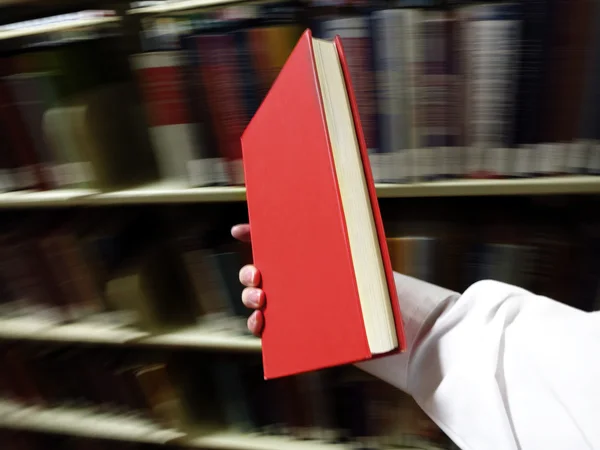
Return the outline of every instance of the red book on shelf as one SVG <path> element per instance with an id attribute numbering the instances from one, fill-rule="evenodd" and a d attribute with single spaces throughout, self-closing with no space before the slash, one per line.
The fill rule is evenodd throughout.
<path id="1" fill-rule="evenodd" d="M 263 352 L 264 374 L 267 379 L 361 361 L 404 350 L 405 346 L 403 328 L 385 235 L 350 77 L 339 37 L 332 42 L 312 38 L 308 29 L 300 39 L 263 103 L 242 135 L 242 144 L 254 263 L 260 270 L 267 303 L 264 313 Z"/>

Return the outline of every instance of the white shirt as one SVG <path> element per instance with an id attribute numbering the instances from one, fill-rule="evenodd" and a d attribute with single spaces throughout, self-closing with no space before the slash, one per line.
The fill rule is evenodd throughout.
<path id="1" fill-rule="evenodd" d="M 358 364 L 360 368 L 409 393 L 438 426 L 463 450 L 563 450 L 600 449 L 600 313 L 587 313 L 516 287 L 493 281 L 478 281 L 462 295 L 395 273 L 395 280 L 405 325 L 408 349 L 405 353 Z"/>

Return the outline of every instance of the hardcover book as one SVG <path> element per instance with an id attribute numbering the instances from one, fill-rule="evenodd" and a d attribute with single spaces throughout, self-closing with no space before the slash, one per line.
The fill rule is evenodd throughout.
<path id="1" fill-rule="evenodd" d="M 403 329 L 388 251 L 364 138 L 348 68 L 339 36 L 332 42 L 313 38 L 308 29 L 297 44 L 264 101 L 242 136 L 242 145 L 254 262 L 261 271 L 268 306 L 264 309 L 263 356 L 264 374 L 267 379 L 365 360 L 404 349 Z"/>

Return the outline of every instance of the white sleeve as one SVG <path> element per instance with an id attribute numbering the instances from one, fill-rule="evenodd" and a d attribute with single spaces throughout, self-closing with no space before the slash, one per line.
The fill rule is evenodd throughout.
<path id="1" fill-rule="evenodd" d="M 481 281 L 473 285 L 462 295 L 395 273 L 395 279 L 406 329 L 408 352 L 359 364 L 360 368 L 411 394 L 422 408 L 462 450 L 530 450 L 600 449 L 600 313 L 587 313 L 516 287 L 493 281 Z"/>

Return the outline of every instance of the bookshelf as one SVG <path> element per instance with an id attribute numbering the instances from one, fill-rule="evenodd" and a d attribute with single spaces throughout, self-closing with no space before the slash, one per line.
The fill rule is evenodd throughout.
<path id="1" fill-rule="evenodd" d="M 74 18 L 69 20 L 52 22 L 42 21 L 25 26 L 12 29 L 6 26 L 0 26 L 0 40 L 5 40 L 54 32 L 58 32 L 75 29 L 95 27 L 110 24 L 120 23 L 121 19 L 119 16 L 110 16 L 106 17 L 92 17 Z"/>
<path id="2" fill-rule="evenodd" d="M 19 318 L 17 319 L 0 319 L 0 340 L 9 340 L 79 344 L 85 344 L 111 346 L 127 345 L 162 348 L 183 348 L 190 349 L 256 353 L 261 351 L 261 343 L 259 339 L 242 332 L 236 332 L 216 329 L 206 325 L 185 328 L 174 331 L 155 334 L 127 327 L 110 327 L 106 325 L 89 323 L 81 323 L 53 325 L 29 318 Z"/>
<path id="3" fill-rule="evenodd" d="M 245 187 L 218 187 L 187 188 L 177 183 L 156 182 L 133 188 L 108 192 L 101 192 L 91 189 L 69 189 L 50 191 L 17 191 L 0 194 L 0 209 L 116 205 L 132 205 L 188 203 L 241 202 L 246 200 Z M 582 175 L 578 176 L 547 177 L 519 179 L 434 181 L 425 183 L 401 184 L 378 184 L 377 189 L 379 198 L 458 197 L 503 196 L 575 195 L 600 194 L 600 177 Z"/>
<path id="4" fill-rule="evenodd" d="M 0 427 L 54 434 L 63 434 L 82 437 L 159 445 L 171 443 L 184 448 L 196 448 L 222 450 L 315 450 L 319 449 L 338 450 L 353 450 L 354 445 L 332 444 L 320 441 L 299 441 L 284 437 L 261 435 L 257 433 L 245 433 L 230 431 L 216 431 L 197 436 L 172 429 L 164 428 L 149 422 L 131 416 L 103 414 L 91 409 L 83 408 L 27 408 L 8 401 L 0 400 Z"/>
<path id="5" fill-rule="evenodd" d="M 450 131 L 453 128 L 459 128 L 448 119 L 443 128 L 453 136 L 445 136 L 443 141 L 461 142 L 459 147 L 452 147 L 452 155 L 454 158 L 454 148 L 461 150 L 455 155 L 460 157 L 460 167 L 453 167 L 458 162 L 451 159 L 438 166 L 437 155 L 445 155 L 441 152 L 433 152 L 433 148 L 422 148 L 427 145 L 434 145 L 426 142 L 439 137 L 433 129 L 443 127 L 431 126 L 429 131 L 422 130 L 414 123 L 402 123 L 402 125 L 409 125 L 411 133 L 420 139 L 402 144 L 402 149 L 410 149 L 411 163 L 405 163 L 404 157 L 408 152 L 404 152 L 400 163 L 394 160 L 389 166 L 399 173 L 392 173 L 393 176 L 380 176 L 377 179 L 382 181 L 394 181 L 398 183 L 408 179 L 407 176 L 414 176 L 414 179 L 431 179 L 452 174 L 460 174 L 468 177 L 468 174 L 478 176 L 485 173 L 514 173 L 524 177 L 511 179 L 445 179 L 440 181 L 407 183 L 407 184 L 377 184 L 377 194 L 380 199 L 390 199 L 382 202 L 384 208 L 392 209 L 394 203 L 393 199 L 434 199 L 431 203 L 443 204 L 446 197 L 465 198 L 477 197 L 478 199 L 456 200 L 457 204 L 482 204 L 484 203 L 517 204 L 517 208 L 515 208 L 515 215 L 530 204 L 539 204 L 539 211 L 546 211 L 547 204 L 567 203 L 571 201 L 577 206 L 579 203 L 586 204 L 589 200 L 591 204 L 596 201 L 583 196 L 594 196 L 600 194 L 600 176 L 574 175 L 580 173 L 598 173 L 598 168 L 600 167 L 600 139 L 593 131 L 593 136 L 546 137 L 546 134 L 554 133 L 543 133 L 544 136 L 539 138 L 546 144 L 536 145 L 534 148 L 525 148 L 527 151 L 519 153 L 519 160 L 513 170 L 494 170 L 496 166 L 508 169 L 501 166 L 507 161 L 512 151 L 504 141 L 489 143 L 491 159 L 472 151 L 478 148 L 476 140 L 463 139 L 462 131 Z M 207 19 L 209 15 L 211 21 L 234 21 L 243 18 L 252 18 L 252 25 L 248 29 L 252 32 L 271 24 L 284 25 L 291 29 L 297 25 L 307 26 L 304 20 L 310 17 L 312 23 L 322 22 L 321 25 L 329 21 L 329 26 L 335 29 L 338 26 L 333 23 L 342 16 L 341 12 L 328 12 L 329 8 L 321 8 L 326 2 L 301 2 L 303 8 L 308 8 L 300 15 L 282 8 L 266 8 L 263 15 L 262 7 L 281 2 L 279 0 L 166 0 L 111 4 L 115 11 L 98 11 L 96 16 L 83 14 L 83 10 L 79 16 L 78 13 L 55 16 L 22 22 L 13 25 L 0 26 L 0 42 L 6 49 L 12 51 L 22 46 L 38 46 L 43 49 L 50 43 L 61 49 L 68 49 L 68 55 L 73 55 L 74 58 L 81 58 L 81 53 L 70 48 L 75 46 L 70 44 L 81 41 L 82 49 L 100 50 L 98 54 L 103 54 L 105 58 L 100 62 L 110 66 L 107 63 L 118 59 L 114 58 L 114 50 L 123 48 L 125 57 L 131 55 L 176 50 L 187 54 L 201 57 L 211 56 L 201 51 L 191 52 L 173 45 L 172 38 L 179 37 L 181 30 L 188 32 L 188 26 L 193 23 L 198 29 L 194 29 L 195 38 L 202 37 L 202 30 L 208 24 L 202 21 L 196 22 L 205 12 L 207 17 L 202 18 Z M 214 316 L 210 320 L 201 320 L 201 323 L 193 326 L 182 326 L 181 328 L 169 328 L 168 331 L 150 332 L 132 327 L 118 325 L 110 320 L 89 316 L 74 323 L 48 323 L 35 318 L 13 318 L 10 314 L 21 314 L 22 310 L 10 310 L 8 307 L 5 310 L 6 314 L 0 318 L 0 347 L 20 350 L 20 348 L 34 348 L 41 351 L 62 352 L 64 350 L 77 354 L 77 359 L 65 359 L 72 364 L 74 360 L 82 363 L 79 365 L 84 368 L 96 368 L 87 361 L 96 362 L 100 356 L 116 366 L 108 373 L 113 376 L 117 370 L 125 369 L 120 365 L 122 361 L 116 361 L 116 358 L 122 358 L 133 364 L 131 361 L 140 359 L 140 366 L 146 369 L 152 365 L 163 365 L 166 367 L 173 362 L 170 360 L 179 355 L 184 355 L 184 357 L 203 359 L 207 372 L 211 372 L 217 379 L 224 375 L 225 383 L 232 385 L 231 372 L 223 371 L 223 362 L 235 365 L 238 369 L 245 365 L 253 369 L 260 368 L 261 340 L 250 335 L 241 328 L 245 329 L 245 318 L 241 317 L 242 313 L 227 310 L 230 315 L 237 315 L 237 323 L 224 324 L 223 321 L 216 324 L 211 322 Z M 175 444 L 177 448 L 240 449 L 241 450 L 312 450 L 314 449 L 351 450 L 365 447 L 358 444 L 332 444 L 315 440 L 301 440 L 305 436 L 298 428 L 306 427 L 306 424 L 298 426 L 297 417 L 290 417 L 289 412 L 283 413 L 278 410 L 264 423 L 253 418 L 251 426 L 258 431 L 245 433 L 221 429 L 200 431 L 194 428 L 194 432 L 164 428 L 159 422 L 139 418 L 150 416 L 152 409 L 155 405 L 148 401 L 141 408 L 139 405 L 132 405 L 119 398 L 119 395 L 104 396 L 105 392 L 100 395 L 101 401 L 94 398 L 89 400 L 89 391 L 82 387 L 83 396 L 73 395 L 73 391 L 58 396 L 57 399 L 44 393 L 44 402 L 38 403 L 25 395 L 24 406 L 13 403 L 5 398 L 22 398 L 8 390 L 0 394 L 0 428 L 28 431 L 45 434 L 98 438 L 111 441 L 109 445 L 116 445 L 117 441 L 160 446 Z M 119 178 L 114 183 L 101 183 L 96 173 L 97 185 L 110 186 L 109 191 L 100 191 L 95 189 L 69 189 L 68 187 L 44 191 L 20 190 L 0 193 L 0 210 L 8 217 L 20 219 L 22 215 L 28 222 L 55 216 L 61 221 L 63 216 L 68 217 L 72 212 L 73 216 L 92 216 L 93 222 L 97 217 L 101 219 L 115 211 L 115 216 L 122 213 L 138 214 L 135 210 L 142 211 L 145 214 L 148 210 L 151 213 L 143 218 L 152 218 L 155 210 L 157 216 L 168 216 L 171 212 L 182 213 L 183 221 L 192 222 L 206 220 L 199 214 L 205 214 L 206 211 L 219 211 L 221 208 L 212 206 L 228 203 L 222 208 L 224 217 L 228 218 L 239 212 L 242 215 L 245 213 L 246 189 L 240 186 L 190 187 L 186 183 L 166 180 L 131 186 L 140 181 L 131 180 L 154 179 L 156 174 L 136 177 L 131 167 L 121 172 L 126 174 L 125 178 Z M 401 250 L 396 253 L 400 254 L 408 248 L 412 253 L 410 264 L 396 259 L 396 267 L 403 267 L 397 271 L 436 283 L 436 280 L 427 278 L 433 274 L 434 270 L 422 271 L 415 261 L 423 258 L 436 258 L 442 260 L 446 253 L 437 253 L 451 245 L 460 245 L 453 241 L 458 236 L 460 238 L 460 231 L 467 230 L 465 234 L 476 234 L 471 232 L 479 225 L 476 220 L 474 225 L 469 221 L 473 217 L 470 215 L 463 221 L 468 222 L 464 227 L 462 222 L 448 224 L 448 230 L 441 230 L 449 236 L 437 236 L 437 228 L 433 232 L 428 228 L 433 220 L 427 216 L 423 221 L 426 226 L 419 224 L 413 226 L 419 228 L 415 237 L 412 224 L 407 225 L 406 230 L 402 228 L 405 224 L 399 223 L 398 229 L 390 232 L 390 237 L 398 240 L 396 248 Z M 532 255 L 541 260 L 542 256 L 552 252 L 539 253 L 545 244 L 550 250 L 556 250 L 557 254 L 563 247 L 538 242 L 514 245 L 512 243 L 497 243 L 490 238 L 473 237 L 473 241 L 483 245 L 481 250 L 461 252 L 460 258 L 452 259 L 462 276 L 464 271 L 474 271 L 470 262 L 473 254 L 476 257 L 495 252 L 496 257 L 490 265 L 498 272 L 497 267 L 512 267 L 501 275 L 512 277 L 519 269 L 519 264 L 524 255 L 529 258 Z M 128 91 L 138 88 L 142 94 L 139 100 L 142 102 L 139 104 L 133 101 L 135 99 L 122 97 L 116 94 L 120 93 L 114 80 L 102 79 L 98 86 L 106 89 L 112 100 L 105 105 L 96 105 L 92 96 L 92 90 L 87 88 L 77 94 L 83 94 L 82 105 L 96 106 L 100 119 L 112 124 L 120 119 L 116 113 L 113 118 L 113 111 L 118 109 L 113 106 L 136 106 L 132 111 L 136 118 L 142 117 L 142 114 L 148 114 L 155 103 L 151 98 L 146 98 L 143 94 L 143 86 L 149 83 L 141 79 L 141 72 L 133 64 L 125 62 L 126 76 L 123 77 L 124 82 L 131 82 Z M 466 74 L 447 73 L 456 85 L 449 85 L 436 90 L 428 89 L 436 84 L 430 77 L 431 74 L 424 73 L 422 82 L 402 82 L 402 90 L 399 85 L 391 88 L 398 91 L 393 94 L 400 98 L 398 92 L 434 92 L 432 95 L 427 94 L 419 102 L 415 99 L 403 99 L 409 101 L 411 109 L 426 117 L 431 113 L 430 105 L 440 100 L 435 93 L 464 84 L 468 87 Z M 363 439 L 357 436 L 365 436 L 364 434 L 356 434 L 355 425 L 345 422 L 338 412 L 327 411 L 330 415 L 325 422 L 329 422 L 327 425 L 323 425 L 323 417 L 317 417 L 319 414 L 315 414 L 314 405 L 306 405 L 314 399 L 303 399 L 306 404 L 292 397 L 292 401 L 297 402 L 293 405 L 302 411 L 303 414 L 310 415 L 309 426 L 316 432 L 331 430 L 334 428 L 351 433 L 343 436 L 343 439 Z M 53 137 L 54 149 L 50 149 L 51 163 L 58 165 L 90 163 L 86 158 L 90 156 L 85 152 L 93 149 L 94 145 L 86 145 L 78 138 L 77 140 Z M 227 88 L 232 92 L 235 82 L 245 88 L 240 96 L 246 103 L 252 103 L 251 98 L 255 93 L 264 89 L 257 89 L 263 83 L 256 78 L 262 69 L 260 61 L 254 63 L 257 67 L 244 63 L 234 71 L 223 64 L 219 68 L 231 71 L 231 84 Z M 178 177 L 182 179 L 191 174 L 185 172 L 175 174 L 162 170 L 160 158 L 165 156 L 159 142 L 152 142 L 148 149 L 138 136 L 131 136 L 131 143 L 126 150 L 140 150 L 140 161 L 150 154 L 157 158 L 156 167 L 160 176 L 166 179 Z M 520 103 L 524 101 L 526 104 L 530 99 L 519 94 L 520 92 L 506 92 L 522 100 L 511 106 L 503 102 L 488 105 L 488 101 L 482 101 L 482 110 L 493 110 L 491 117 L 484 117 L 488 123 L 499 121 L 501 118 L 503 122 L 508 117 L 517 116 L 523 107 Z M 382 29 L 418 30 L 415 26 L 420 26 L 431 20 L 429 12 L 437 14 L 439 8 L 431 8 L 431 11 L 416 11 L 411 17 L 405 17 L 410 27 L 394 27 L 395 21 L 380 23 Z M 73 3 L 67 5 L 65 0 L 56 0 L 53 6 L 46 5 L 45 12 L 31 12 L 18 16 L 27 19 L 40 17 L 43 14 L 60 14 L 84 6 Z M 20 169 L 26 163 L 20 160 L 27 148 L 20 139 L 14 138 L 11 133 L 0 134 L 2 137 L 11 134 L 10 150 L 5 150 L 13 156 L 18 155 L 19 164 L 14 167 L 7 163 L 6 168 L 0 158 L 0 177 L 3 170 Z M 49 261 L 48 254 L 52 248 L 58 249 L 71 248 L 67 242 L 60 241 L 60 245 L 56 241 L 47 240 L 45 235 L 43 245 L 36 236 L 35 245 L 45 246 L 41 251 L 45 264 L 55 267 L 60 267 L 57 256 L 58 252 L 52 254 L 57 262 Z M 323 384 L 310 393 L 306 383 L 298 382 L 294 388 L 306 390 L 300 392 L 308 398 L 312 395 L 330 397 L 339 379 L 329 384 Z M 417 32 L 408 34 L 408 31 L 399 32 L 394 38 L 398 38 L 398 41 L 406 40 L 409 48 L 416 53 L 419 48 L 427 48 L 425 45 L 427 42 L 415 37 L 423 34 Z M 181 158 L 188 158 L 185 163 L 198 162 L 205 157 L 204 152 L 187 155 L 179 141 L 170 141 L 166 147 L 172 153 L 181 153 Z M 244 403 L 248 410 L 255 410 L 258 402 L 260 408 L 271 403 L 276 406 L 278 402 L 273 401 L 275 397 L 270 395 L 264 397 L 253 395 L 238 401 Z M 98 149 L 103 150 L 105 156 L 108 152 L 121 147 L 120 144 L 129 140 L 120 138 L 106 140 L 94 136 Z M 95 65 L 88 60 L 80 65 L 79 60 L 73 66 L 62 63 L 58 65 L 65 70 L 69 80 L 80 68 L 83 74 L 87 70 L 94 70 Z M 6 111 L 22 114 L 22 102 L 18 99 L 19 95 L 11 90 L 6 98 L 14 96 L 18 100 L 4 102 L 5 98 L 0 102 Z M 207 99 L 202 100 L 202 105 L 207 111 L 207 116 L 214 119 L 214 129 L 218 125 L 227 122 Z M 352 10 L 352 25 L 356 30 L 363 30 L 365 12 L 357 9 L 348 8 L 347 11 Z M 51 273 L 52 277 L 70 283 L 76 284 L 73 280 L 77 278 L 72 275 L 76 270 L 71 265 L 72 261 L 62 266 L 68 275 L 59 276 Z M 122 390 L 120 382 L 123 380 L 107 377 L 105 372 L 98 370 L 100 382 L 114 383 L 109 386 L 113 391 Z M 373 409 L 380 415 L 386 409 L 375 409 L 383 406 L 375 406 L 374 400 L 382 402 L 374 397 L 365 401 L 357 400 L 357 403 L 364 411 Z M 211 79 L 210 73 L 206 76 L 201 66 L 194 67 L 195 75 L 201 75 L 203 85 L 199 87 L 209 89 L 211 84 L 219 85 Z M 71 116 L 62 116 L 66 111 L 55 105 L 45 104 L 44 114 L 50 110 L 62 118 L 71 117 L 74 128 L 77 122 Z M 224 50 L 232 50 L 239 64 L 240 47 L 229 47 L 230 44 L 219 43 L 215 53 L 222 53 Z M 166 289 L 163 304 L 168 304 L 170 300 L 175 304 L 177 299 L 184 299 L 185 295 L 175 295 L 173 290 Z M 255 392 L 263 393 L 268 391 L 260 391 L 259 382 L 262 383 L 262 372 L 249 370 L 248 373 L 256 377 L 256 384 L 251 384 L 251 389 L 256 389 Z M 439 448 L 432 445 L 427 446 L 412 443 L 399 444 L 398 441 L 394 442 L 396 448 L 429 448 L 430 450 Z M 197 270 L 188 274 L 190 279 L 200 280 L 203 273 L 197 260 L 186 261 L 187 264 L 198 264 Z M 130 240 L 132 235 L 145 228 L 150 222 L 137 223 L 138 228 L 131 234 L 122 235 L 115 231 L 114 235 L 107 234 L 109 238 L 125 236 Z M 380 442 L 388 442 L 386 439 L 394 439 L 390 430 L 376 430 L 379 435 L 373 435 L 373 438 L 382 439 Z M 80 292 L 72 297 L 63 289 L 60 293 L 63 303 L 66 297 L 68 303 L 75 299 L 77 303 L 84 295 Z M 192 205 L 197 203 L 207 204 L 200 208 L 189 207 L 192 213 L 188 218 L 188 211 L 181 211 L 187 208 L 168 208 L 169 205 Z M 198 92 L 192 89 L 186 93 L 195 92 L 183 103 L 187 111 L 190 101 L 196 105 L 200 97 L 197 97 Z M 208 245 L 216 247 L 209 250 L 213 253 L 223 254 L 225 251 L 223 248 L 216 249 L 217 245 L 221 245 L 219 235 Z M 418 221 L 420 215 L 425 216 L 419 208 L 402 215 L 408 216 L 409 220 Z M 234 277 L 226 280 L 219 287 L 223 290 L 224 286 L 240 285 L 237 283 L 237 268 L 235 267 Z M 226 422 L 232 426 L 240 425 L 239 417 L 222 417 L 223 428 Z M 399 426 L 406 418 L 401 414 L 395 414 L 402 410 L 399 408 L 386 414 L 398 416 L 393 426 Z M 444 100 L 445 115 L 461 117 L 461 114 L 454 114 L 453 105 L 447 104 L 448 99 Z M 285 34 L 278 34 L 275 39 L 283 41 L 291 40 L 286 44 L 289 51 L 295 40 Z M 73 144 L 71 149 L 76 155 L 68 155 L 56 150 L 67 148 L 61 145 L 67 141 Z M 179 254 L 187 252 L 186 257 L 199 249 L 193 246 L 196 242 L 192 242 L 192 248 L 185 247 L 176 249 Z M 220 407 L 231 407 L 231 398 L 226 398 L 222 392 L 219 395 Z M 525 230 L 524 235 L 537 237 L 535 233 L 542 234 L 546 229 L 542 227 L 534 227 L 535 233 L 530 233 L 524 227 L 517 231 Z M 376 68 L 359 67 L 363 75 L 369 70 L 381 70 L 383 61 L 374 61 Z M 29 3 L 35 3 L 36 9 L 40 4 L 39 0 L 29 1 L 21 0 L 10 2 L 22 7 Z M 487 62 L 481 56 L 469 51 L 469 57 L 478 64 Z M 165 386 L 171 385 L 182 389 L 182 385 L 186 385 L 174 376 Z M 12 296 L 14 289 L 10 291 L 10 295 L 0 295 L 0 306 L 3 306 L 2 301 L 15 300 L 17 296 Z M 206 408 L 202 401 L 197 402 L 198 408 L 205 408 L 203 411 L 214 416 L 218 415 L 214 409 Z M 397 59 L 402 58 L 403 63 L 414 64 L 411 59 L 394 53 L 387 56 Z M 369 42 L 373 37 L 371 34 L 377 28 L 375 25 L 367 33 L 369 37 L 363 43 L 371 49 L 373 44 Z M 476 160 L 482 159 L 474 168 L 465 163 L 471 160 L 471 152 L 477 156 Z M 202 150 L 208 150 L 208 146 L 219 144 L 219 139 L 207 139 Z M 197 427 L 206 426 L 204 419 L 188 417 Z M 160 269 L 153 274 L 165 269 L 170 261 L 166 258 L 157 257 L 161 264 Z M 259 41 L 266 49 L 271 42 L 264 32 Z M 395 203 L 421 203 L 424 209 L 429 207 L 430 201 L 399 201 Z M 74 371 L 80 377 L 77 380 L 83 386 L 87 381 L 85 372 Z M 59 178 L 52 186 L 66 186 L 66 182 L 74 183 L 69 179 Z M 553 198 L 548 198 L 548 201 L 539 198 L 519 198 L 518 197 L 565 196 L 558 201 Z M 190 236 L 184 236 L 182 230 L 173 231 L 173 238 L 182 239 Z M 543 83 L 542 75 L 531 78 L 542 85 L 552 85 L 553 83 Z M 172 86 L 185 85 L 174 77 L 169 79 Z M 515 128 L 528 129 L 526 120 L 523 123 L 508 124 L 515 125 Z M 10 126 L 6 127 L 9 131 L 11 127 L 10 112 L 2 116 Z M 367 382 L 355 389 L 360 394 L 368 388 Z M 557 232 L 558 237 L 553 234 L 549 236 L 562 244 L 563 236 Z M 247 378 L 240 375 L 240 372 L 233 374 L 234 382 Z M 193 363 L 179 372 L 193 373 Z M 392 405 L 393 395 L 389 395 L 390 404 L 386 404 L 385 408 L 397 408 L 398 405 Z M 353 2 L 354 6 L 371 6 L 369 2 Z M 499 50 L 491 46 L 490 54 L 499 57 Z M 48 368 L 49 366 L 34 366 L 34 368 L 29 367 L 31 372 L 44 373 L 37 370 L 39 367 Z M 181 399 L 194 397 L 177 392 L 176 398 Z M 137 205 L 164 205 L 160 208 L 140 207 L 136 208 Z M 229 292 L 228 298 L 239 300 L 239 294 Z M 186 17 L 186 12 L 198 16 L 188 22 Z M 227 226 L 223 227 L 225 237 L 222 240 L 230 239 Z M 382 146 L 379 149 L 383 154 L 396 147 L 388 146 L 386 150 Z M 11 187 L 39 186 L 40 184 L 19 184 Z M 379 163 L 374 163 L 374 168 L 384 167 L 384 158 Z M 145 249 L 150 240 L 146 238 L 139 246 Z M 524 176 L 533 173 L 543 176 L 526 179 Z M 273 427 L 278 432 L 275 434 L 263 434 L 264 430 L 272 431 Z M 101 3 L 86 3 L 90 7 L 101 7 Z M 367 420 L 358 419 L 360 426 L 367 426 Z M 484 81 L 486 86 L 489 80 L 472 77 L 477 82 Z M 244 38 L 248 43 L 251 35 L 244 31 Z M 178 68 L 172 61 L 164 67 Z M 461 113 L 463 108 L 471 107 L 474 105 L 458 105 Z M 194 233 L 199 233 L 195 228 L 189 231 L 190 235 L 197 237 Z M 452 61 L 450 55 L 444 56 L 445 63 Z M 93 127 L 83 127 L 79 131 L 91 131 Z M 59 377 L 58 382 L 54 379 L 55 384 L 60 387 L 63 380 Z M 422 431 L 428 427 L 415 426 L 415 430 Z M 205 152 L 223 156 L 219 145 L 219 152 Z M 44 76 L 35 77 L 41 84 L 45 78 Z M 220 8 L 228 13 L 218 17 Z M 385 113 L 376 119 L 380 122 L 385 119 Z M 15 60 L 20 63 L 19 52 L 16 52 Z M 16 272 L 1 268 L 12 276 Z M 205 291 L 195 297 L 201 301 Z M 251 4 L 246 12 L 242 4 Z M 98 47 L 87 46 L 89 43 L 98 43 Z M 132 273 L 137 275 L 137 267 L 132 267 Z M 427 65 L 429 62 L 429 56 L 422 59 Z M 124 129 L 131 131 L 135 127 L 125 126 Z M 325 11 L 331 17 L 319 16 Z M 372 98 L 373 104 L 378 103 L 380 99 Z M 145 118 L 150 129 L 155 127 Z M 377 87 L 376 77 L 373 79 L 373 87 Z M 177 125 L 193 125 L 183 121 Z M 543 222 L 545 216 L 540 215 L 539 223 Z M 528 70 L 526 65 L 514 65 Z M 0 289 L 6 280 L 0 279 Z M 22 354 L 27 357 L 34 354 L 25 352 Z M 557 173 L 569 174 L 564 176 L 554 176 Z M 115 247 L 124 246 L 122 242 L 115 244 Z M 48 362 L 43 356 L 39 358 L 44 363 Z M 33 263 L 41 259 L 40 256 L 34 258 Z M 473 216 L 478 219 L 478 208 Z M 115 408 L 108 410 L 104 408 L 105 405 Z M 342 425 L 331 425 L 338 420 Z M 473 123 L 465 123 L 467 127 L 472 127 Z M 578 145 L 565 145 L 564 141 Z M 103 407 L 92 407 L 88 405 L 103 405 Z M 511 61 L 506 60 L 506 66 L 509 67 Z M 63 405 L 59 407 L 49 407 L 48 405 Z M 42 68 L 48 68 L 45 63 L 40 65 Z M 139 164 L 139 168 L 143 168 L 145 162 Z M 84 397 L 86 407 L 80 401 Z M 227 10 L 227 5 L 236 7 Z M 586 98 L 594 98 L 593 95 L 586 95 Z M 202 170 L 197 170 L 200 175 L 204 175 Z M 14 255 L 5 251 L 3 255 Z M 538 108 L 531 109 L 532 112 L 537 112 Z M 28 259 L 25 265 L 32 265 Z M 557 71 L 547 70 L 548 74 Z M 217 266 L 216 272 L 223 269 Z M 365 382 L 362 378 L 357 384 Z M 350 409 L 346 403 L 343 408 Z M 402 430 L 407 437 L 411 435 Z M 154 68 L 148 60 L 148 66 Z M 98 225 L 104 225 L 100 219 Z M 15 261 L 20 261 L 21 258 L 14 258 Z M 0 438 L 0 447 L 2 447 L 2 438 Z M 589 85 L 584 91 L 589 92 Z M 368 422 L 370 428 L 374 423 Z M 547 108 L 552 111 L 558 108 Z M 194 179 L 205 179 L 198 176 Z M 161 355 L 153 359 L 155 354 Z M 238 104 L 237 109 L 243 109 Z M 68 391 L 71 386 L 65 386 Z M 253 6 L 260 5 L 260 9 Z M 503 56 L 510 52 L 503 52 Z M 369 121 L 362 121 L 366 125 Z M 448 144 L 434 144 L 443 146 Z M 492 201 L 491 197 L 498 197 Z M 280 434 L 282 430 L 286 436 Z M 323 437 L 323 433 L 316 434 Z M 435 33 L 428 34 L 434 37 Z M 596 108 L 587 108 L 596 111 Z M 283 425 L 284 429 L 277 428 Z M 481 225 L 483 229 L 487 224 Z M 47 306 L 49 302 L 42 303 Z M 205 388 L 208 390 L 215 386 Z M 265 19 L 265 24 L 260 20 Z M 585 141 L 585 146 L 580 141 Z M 454 230 L 455 224 L 458 231 Z M 196 383 L 198 378 L 193 378 Z M 527 51 L 521 53 L 527 55 Z M 449 68 L 451 64 L 445 64 Z M 6 105 L 10 103 L 10 109 Z M 412 168 L 414 171 L 406 171 Z M 153 77 L 149 84 L 154 81 Z M 7 7 L 2 9 L 8 11 Z M 380 56 L 382 48 L 379 49 Z M 36 359 L 39 355 L 35 353 Z M 503 42 L 508 45 L 510 42 Z M 112 106 L 112 109 L 105 107 Z M 103 164 L 95 163 L 98 166 Z M 97 211 L 88 208 L 95 208 Z M 0 274 L 1 278 L 5 273 Z M 123 188 L 125 184 L 128 188 Z M 533 221 L 537 225 L 538 221 Z M 204 313 L 207 309 L 202 309 Z M 77 364 L 73 364 L 73 369 Z M 52 370 L 55 366 L 50 366 Z"/>
<path id="6" fill-rule="evenodd" d="M 146 6 L 137 8 L 129 9 L 126 13 L 131 15 L 140 14 L 153 14 L 170 13 L 179 11 L 215 7 L 221 7 L 238 3 L 247 3 L 253 0 L 182 0 L 178 1 L 164 2 L 160 4 Z"/>

